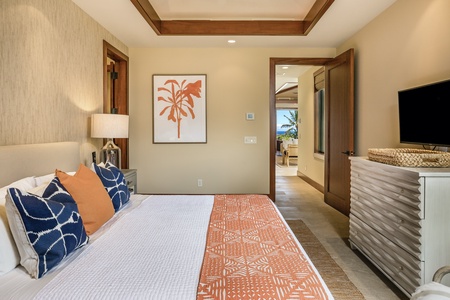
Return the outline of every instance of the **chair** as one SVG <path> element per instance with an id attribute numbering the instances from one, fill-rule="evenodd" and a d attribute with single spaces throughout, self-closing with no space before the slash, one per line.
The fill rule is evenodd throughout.
<path id="1" fill-rule="evenodd" d="M 286 151 L 285 149 L 285 160 L 288 167 L 289 167 L 289 162 L 291 158 L 298 158 L 298 144 L 288 144 L 288 147 Z"/>
<path id="2" fill-rule="evenodd" d="M 450 287 L 444 286 L 446 285 L 441 284 L 442 279 L 446 274 L 450 273 L 450 266 L 444 266 L 436 271 L 431 282 L 421 286 L 416 289 L 415 293 L 413 293 L 411 300 L 437 300 L 450 299 Z"/>

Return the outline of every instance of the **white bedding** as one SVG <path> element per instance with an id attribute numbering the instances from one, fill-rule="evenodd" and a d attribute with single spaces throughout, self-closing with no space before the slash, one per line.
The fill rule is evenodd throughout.
<path id="1" fill-rule="evenodd" d="M 76 252 L 57 268 L 39 280 L 32 279 L 21 266 L 0 277 L 0 299 L 123 299 L 127 298 L 164 299 L 195 299 L 206 240 L 208 224 L 215 196 L 157 196 L 133 195 L 130 203 L 119 212 L 114 217 L 92 236 L 88 245 Z M 122 285 L 127 285 L 132 293 L 122 294 Z M 159 234 L 161 227 L 167 234 Z M 127 239 L 120 238 L 126 234 Z"/>

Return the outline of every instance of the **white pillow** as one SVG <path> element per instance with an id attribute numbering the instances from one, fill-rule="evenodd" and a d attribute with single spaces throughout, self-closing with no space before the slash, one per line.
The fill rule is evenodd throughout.
<path id="1" fill-rule="evenodd" d="M 33 177 L 27 177 L 14 182 L 4 187 L 0 188 L 0 205 L 5 205 L 5 198 L 7 193 L 7 189 L 11 187 L 26 191 L 37 186 L 35 182 L 35 178 Z"/>
<path id="2" fill-rule="evenodd" d="M 47 184 L 48 184 L 52 181 L 55 176 L 55 173 L 51 173 L 51 174 L 40 176 L 36 176 L 35 178 L 35 182 L 36 186 L 40 186 L 46 183 Z"/>
<path id="3" fill-rule="evenodd" d="M 20 258 L 18 250 L 14 240 L 11 233 L 8 221 L 6 214 L 5 203 L 5 199 L 7 192 L 7 188 L 14 187 L 25 191 L 31 189 L 35 187 L 35 181 L 34 177 L 28 177 L 17 181 L 7 186 L 0 189 L 0 276 L 10 271 L 16 267 L 20 263 Z"/>
<path id="4" fill-rule="evenodd" d="M 37 186 L 38 187 L 44 185 L 42 184 L 47 184 L 47 185 L 52 181 L 55 176 L 55 173 L 50 173 L 52 174 L 49 174 L 41 176 L 36 176 L 35 179 L 35 186 Z M 68 174 L 73 176 L 76 172 L 74 171 L 72 172 L 65 172 Z"/>
<path id="5" fill-rule="evenodd" d="M 44 183 L 40 185 L 31 189 L 27 190 L 28 193 L 36 195 L 40 197 L 42 197 L 43 194 L 47 187 L 48 187 L 49 183 Z"/>

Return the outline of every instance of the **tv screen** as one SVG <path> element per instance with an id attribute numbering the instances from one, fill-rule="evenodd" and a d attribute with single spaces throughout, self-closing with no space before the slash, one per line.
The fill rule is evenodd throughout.
<path id="1" fill-rule="evenodd" d="M 427 145 L 437 145 L 450 146 L 450 80 L 449 80 L 397 92 L 398 93 L 399 115 L 400 139 L 400 143 L 407 143 Z"/>

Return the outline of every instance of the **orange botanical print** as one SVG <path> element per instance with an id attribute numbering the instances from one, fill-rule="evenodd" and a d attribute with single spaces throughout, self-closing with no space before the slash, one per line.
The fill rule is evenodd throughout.
<path id="1" fill-rule="evenodd" d="M 181 122 L 184 117 L 190 117 L 195 120 L 196 116 L 194 110 L 195 103 L 193 97 L 197 98 L 201 98 L 201 92 L 202 84 L 201 80 L 191 83 L 187 83 L 187 80 L 183 80 L 180 84 L 177 80 L 169 79 L 164 83 L 164 87 L 158 87 L 158 92 L 165 92 L 168 94 L 166 97 L 158 96 L 157 101 L 165 102 L 165 107 L 160 111 L 159 115 L 162 116 L 167 112 L 167 120 L 177 123 L 178 140 L 181 138 Z"/>

